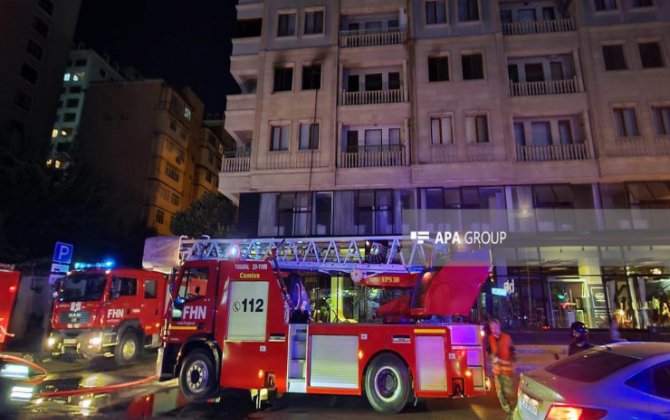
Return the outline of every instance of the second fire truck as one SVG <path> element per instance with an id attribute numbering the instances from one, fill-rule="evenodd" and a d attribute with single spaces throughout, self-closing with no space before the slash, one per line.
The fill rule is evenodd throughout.
<path id="1" fill-rule="evenodd" d="M 181 246 L 183 263 L 174 281 L 172 293 L 172 312 L 166 321 L 163 332 L 164 343 L 159 352 L 157 370 L 162 380 L 178 376 L 181 391 L 190 402 L 206 401 L 222 388 L 250 389 L 258 405 L 270 393 L 294 393 L 348 395 L 365 395 L 375 410 L 386 413 L 396 413 L 418 398 L 472 397 L 486 393 L 491 386 L 486 372 L 482 325 L 452 322 L 454 316 L 468 316 L 481 286 L 489 274 L 488 251 L 484 262 L 481 252 L 465 252 L 436 270 L 423 270 L 422 265 L 436 261 L 439 251 L 426 244 L 385 237 L 364 241 L 348 238 L 277 240 L 195 240 Z M 377 308 L 378 321 L 374 323 L 338 322 L 310 322 L 309 308 L 299 303 L 307 295 L 303 292 L 288 294 L 285 280 L 288 274 L 294 285 L 299 275 L 317 272 L 349 277 L 360 286 L 405 288 L 405 293 Z"/>

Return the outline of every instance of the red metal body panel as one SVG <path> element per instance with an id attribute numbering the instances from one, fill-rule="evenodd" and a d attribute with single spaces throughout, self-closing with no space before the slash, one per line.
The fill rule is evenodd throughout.
<path id="1" fill-rule="evenodd" d="M 18 291 L 20 277 L 20 273 L 17 271 L 10 271 L 0 270 L 0 342 L 0 346 L 8 339 L 7 333 L 12 333 L 9 330 L 9 326 L 13 309 Z"/>

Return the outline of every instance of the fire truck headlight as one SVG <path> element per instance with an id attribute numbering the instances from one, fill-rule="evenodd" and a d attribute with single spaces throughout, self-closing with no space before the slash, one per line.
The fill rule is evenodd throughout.
<path id="1" fill-rule="evenodd" d="M 0 377 L 5 378 L 21 379 L 29 377 L 29 369 L 27 365 L 10 363 L 5 365 L 0 371 Z"/>
<path id="2" fill-rule="evenodd" d="M 89 339 L 89 344 L 93 346 L 99 346 L 102 342 L 102 337 L 103 336 L 99 335 Z"/>
<path id="3" fill-rule="evenodd" d="M 32 397 L 34 389 L 31 387 L 19 386 L 15 386 L 11 388 L 10 395 L 10 400 L 15 401 L 20 401 L 25 402 L 29 401 Z"/>
<path id="4" fill-rule="evenodd" d="M 49 348 L 53 347 L 56 342 L 56 339 L 53 337 L 49 337 L 47 341 L 47 345 Z"/>

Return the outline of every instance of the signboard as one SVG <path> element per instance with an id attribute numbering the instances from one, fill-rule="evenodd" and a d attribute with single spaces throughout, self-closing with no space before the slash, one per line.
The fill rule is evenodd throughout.
<path id="1" fill-rule="evenodd" d="M 53 258 L 53 262 L 57 263 L 66 264 L 70 264 L 72 260 L 73 252 L 74 245 L 60 242 L 56 242 Z"/>
<path id="2" fill-rule="evenodd" d="M 491 291 L 493 296 L 497 296 L 506 297 L 507 295 L 507 290 L 504 288 L 491 288 Z"/>
<path id="3" fill-rule="evenodd" d="M 606 300 L 606 296 L 604 288 L 602 285 L 589 285 L 589 291 L 593 304 L 593 308 L 596 310 L 600 309 L 601 310 L 606 310 L 607 308 Z"/>
<path id="4" fill-rule="evenodd" d="M 250 282 L 246 281 L 232 281 L 231 286 L 229 305 L 228 332 L 227 339 L 233 341 L 265 341 L 266 337 L 266 328 L 268 304 L 268 296 L 269 284 L 265 281 Z"/>
<path id="5" fill-rule="evenodd" d="M 58 274 L 58 273 L 67 274 L 68 271 L 70 266 L 68 264 L 64 264 L 52 263 L 51 269 L 51 273 Z"/>

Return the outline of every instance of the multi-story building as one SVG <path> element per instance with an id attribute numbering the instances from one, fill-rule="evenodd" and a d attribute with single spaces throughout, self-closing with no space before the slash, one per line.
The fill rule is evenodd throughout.
<path id="1" fill-rule="evenodd" d="M 86 92 L 86 102 L 82 113 L 77 140 L 83 163 L 108 185 L 113 194 L 110 198 L 118 215 L 118 220 L 110 221 L 124 228 L 132 227 L 139 223 L 161 235 L 170 234 L 171 217 L 177 212 L 185 210 L 207 191 L 216 192 L 222 156 L 220 141 L 211 130 L 203 126 L 204 103 L 189 89 L 174 89 L 161 80 L 110 81 L 90 84 Z"/>
<path id="2" fill-rule="evenodd" d="M 0 22 L 0 68 L 0 134 L 4 140 L 14 137 L 25 143 L 24 150 L 33 150 L 46 158 L 49 142 L 49 136 L 57 106 L 63 71 L 66 65 L 79 13 L 81 0 L 27 0 L 4 2 L 1 7 Z"/>
<path id="3" fill-rule="evenodd" d="M 59 169 L 65 169 L 71 164 L 71 149 L 77 135 L 87 88 L 92 83 L 104 81 L 120 81 L 125 79 L 116 66 L 111 64 L 108 57 L 102 57 L 92 50 L 83 48 L 73 49 L 69 55 L 67 66 L 63 76 L 63 85 L 61 89 L 60 99 L 56 116 L 51 135 L 51 150 L 47 165 Z"/>
<path id="4" fill-rule="evenodd" d="M 239 37 L 234 39 L 231 69 L 242 94 L 227 97 L 226 128 L 238 143 L 238 155 L 224 158 L 219 190 L 239 197 L 241 229 L 255 236 L 351 236 L 407 234 L 412 222 L 402 216 L 433 209 L 501 210 L 504 215 L 496 226 L 520 236 L 530 235 L 539 241 L 494 250 L 495 273 L 478 303 L 480 309 L 505 319 L 510 328 L 568 327 L 575 319 L 594 327 L 606 327 L 611 316 L 625 328 L 670 327 L 670 235 L 637 211 L 646 208 L 670 208 L 670 5 L 660 0 L 509 1 L 458 0 L 270 1 L 242 0 L 237 4 Z M 586 219 L 559 209 L 588 209 Z M 613 229 L 619 242 L 605 244 L 602 238 Z M 452 222 L 420 226 L 424 229 L 442 230 Z M 327 280 L 319 279 L 315 286 L 327 287 Z M 344 287 L 354 289 L 351 281 L 345 278 Z"/>

